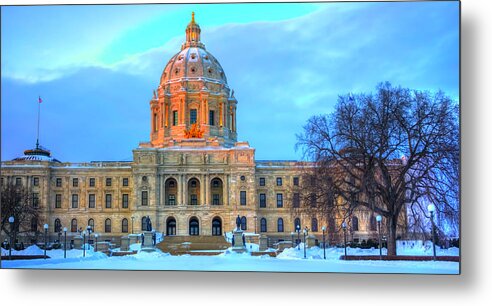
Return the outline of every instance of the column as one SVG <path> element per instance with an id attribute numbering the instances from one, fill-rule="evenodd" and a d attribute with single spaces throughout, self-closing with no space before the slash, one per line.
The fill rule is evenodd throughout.
<path id="1" fill-rule="evenodd" d="M 229 176 L 230 175 L 226 174 L 223 179 L 224 179 L 224 185 L 223 196 L 224 206 L 229 206 Z"/>
<path id="2" fill-rule="evenodd" d="M 205 196 L 204 194 L 205 199 L 205 203 L 208 205 L 212 204 L 211 203 L 210 194 L 210 190 L 209 175 L 207 174 L 204 175 L 205 187 Z"/>
<path id="3" fill-rule="evenodd" d="M 205 175 L 201 174 L 203 175 L 200 175 L 200 205 L 204 205 L 205 203 Z"/>

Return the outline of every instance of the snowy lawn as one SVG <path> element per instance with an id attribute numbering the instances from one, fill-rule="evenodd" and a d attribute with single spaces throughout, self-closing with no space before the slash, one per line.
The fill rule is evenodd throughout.
<path id="1" fill-rule="evenodd" d="M 119 257 L 109 257 L 101 253 L 96 253 L 91 250 L 87 251 L 84 258 L 81 250 L 67 250 L 67 258 L 63 259 L 63 250 L 47 250 L 48 259 L 2 261 L 2 268 L 64 269 L 104 269 L 127 270 L 183 270 L 206 271 L 254 271 L 277 272 L 340 272 L 363 273 L 406 273 L 459 274 L 459 263 L 453 262 L 437 262 L 429 261 L 425 262 L 405 261 L 344 261 L 338 259 L 344 252 L 344 248 L 326 248 L 326 260 L 323 259 L 323 249 L 313 247 L 307 249 L 307 256 L 305 260 L 303 246 L 301 243 L 299 250 L 295 248 L 287 248 L 275 258 L 266 255 L 257 257 L 251 256 L 247 253 L 237 254 L 227 250 L 224 254 L 213 256 L 193 256 L 189 255 L 173 256 L 158 250 L 152 253 L 140 252 L 134 255 Z M 426 245 L 403 246 L 399 245 L 398 255 L 431 255 L 433 250 Z M 34 245 L 22 251 L 13 251 L 12 255 L 42 255 L 44 251 Z M 379 249 L 348 249 L 348 255 L 379 255 Z M 438 249 L 436 254 L 459 256 L 459 248 Z M 2 249 L 2 255 L 8 255 L 8 251 Z M 139 245 L 132 245 L 132 249 L 139 249 Z"/>

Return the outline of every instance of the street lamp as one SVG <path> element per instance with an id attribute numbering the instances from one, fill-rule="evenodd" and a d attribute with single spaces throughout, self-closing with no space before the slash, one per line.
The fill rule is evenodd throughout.
<path id="1" fill-rule="evenodd" d="M 326 252 L 325 239 L 325 235 L 326 227 L 324 226 L 322 227 L 323 243 L 323 249 L 324 259 L 326 259 Z"/>
<path id="2" fill-rule="evenodd" d="M 304 259 L 306 259 L 306 237 L 308 233 L 308 229 L 306 226 L 303 231 L 304 245 Z"/>
<path id="3" fill-rule="evenodd" d="M 257 216 L 254 216 L 255 224 L 255 234 L 257 234 Z"/>
<path id="4" fill-rule="evenodd" d="M 91 226 L 89 225 L 87 226 L 88 238 L 88 250 L 90 250 L 90 237 L 92 231 L 93 233 L 93 230 Z"/>
<path id="5" fill-rule="evenodd" d="M 134 234 L 134 216 L 131 217 L 132 223 L 131 227 L 132 225 L 132 234 Z"/>
<path id="6" fill-rule="evenodd" d="M 49 226 L 48 224 L 44 224 L 45 237 L 44 237 L 45 239 L 44 240 L 45 244 L 44 249 L 44 259 L 48 258 L 47 257 L 46 255 L 47 249 L 47 242 L 48 230 Z"/>
<path id="7" fill-rule="evenodd" d="M 97 241 L 99 236 L 100 235 L 96 233 L 95 236 L 95 252 L 97 252 Z"/>
<path id="8" fill-rule="evenodd" d="M 10 224 L 10 237 L 9 254 L 9 260 L 11 260 L 11 259 L 12 245 L 13 247 L 12 241 L 13 237 L 12 239 L 14 228 L 14 224 L 15 218 L 12 216 L 10 216 L 8 220 Z"/>
<path id="9" fill-rule="evenodd" d="M 298 224 L 296 228 L 297 233 L 298 235 L 296 243 L 297 243 L 298 250 L 300 250 L 300 225 Z"/>
<path id="10" fill-rule="evenodd" d="M 377 215 L 376 218 L 378 229 L 378 234 L 379 248 L 380 260 L 382 260 L 382 252 L 381 235 L 381 225 L 382 217 L 381 215 Z"/>
<path id="11" fill-rule="evenodd" d="M 435 228 L 434 217 L 434 213 L 436 209 L 435 205 L 431 204 L 429 204 L 428 207 L 428 212 L 429 210 L 431 217 L 432 231 L 431 235 L 432 234 L 433 252 L 433 259 L 434 261 L 436 260 L 436 256 L 435 239 Z"/>
<path id="12" fill-rule="evenodd" d="M 67 228 L 65 227 L 63 228 L 64 236 L 64 258 L 66 258 L 67 244 Z"/>
<path id="13" fill-rule="evenodd" d="M 342 227 L 344 234 L 344 248 L 345 260 L 347 256 L 347 238 L 346 236 L 347 226 L 346 222 L 344 222 L 342 223 Z"/>
<path id="14" fill-rule="evenodd" d="M 294 246 L 294 232 L 291 232 L 291 237 L 292 249 Z"/>
<path id="15" fill-rule="evenodd" d="M 85 257 L 85 240 L 86 232 L 84 229 L 83 234 L 83 257 Z"/>

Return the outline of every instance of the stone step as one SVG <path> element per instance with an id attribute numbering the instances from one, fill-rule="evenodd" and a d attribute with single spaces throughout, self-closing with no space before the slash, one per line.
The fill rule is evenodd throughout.
<path id="1" fill-rule="evenodd" d="M 163 241 L 158 244 L 157 243 L 157 247 L 164 252 L 168 252 L 174 255 L 181 254 L 184 252 L 192 251 L 211 250 L 224 250 L 230 247 L 230 243 L 227 242 L 223 236 L 166 236 Z"/>

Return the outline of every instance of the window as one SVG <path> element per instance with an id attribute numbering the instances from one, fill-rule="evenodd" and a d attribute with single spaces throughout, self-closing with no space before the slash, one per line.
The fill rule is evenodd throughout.
<path id="1" fill-rule="evenodd" d="M 190 124 L 195 124 L 197 121 L 197 110 L 195 109 L 191 109 L 190 112 Z"/>
<path id="2" fill-rule="evenodd" d="M 264 193 L 260 193 L 259 198 L 260 202 L 259 205 L 260 203 L 260 208 L 266 208 L 266 194 Z"/>
<path id="3" fill-rule="evenodd" d="M 260 223 L 260 232 L 267 232 L 267 220 L 265 218 L 261 218 Z"/>
<path id="4" fill-rule="evenodd" d="M 72 186 L 74 187 L 78 187 L 78 182 L 79 184 L 78 178 L 73 178 L 72 181 Z"/>
<path id="5" fill-rule="evenodd" d="M 22 183 L 21 178 L 17 177 L 15 181 L 16 183 L 15 184 L 16 186 L 20 186 Z"/>
<path id="6" fill-rule="evenodd" d="M 241 230 L 247 230 L 247 220 L 245 216 L 242 216 L 241 219 Z"/>
<path id="7" fill-rule="evenodd" d="M 212 187 L 217 188 L 219 187 L 220 183 L 220 181 L 216 179 L 215 178 L 212 182 Z"/>
<path id="8" fill-rule="evenodd" d="M 33 193 L 32 196 L 32 204 L 33 208 L 38 208 L 39 206 L 39 193 Z"/>
<path id="9" fill-rule="evenodd" d="M 128 219 L 124 218 L 123 220 L 122 218 L 121 228 L 121 232 L 124 233 L 128 233 Z"/>
<path id="10" fill-rule="evenodd" d="M 191 194 L 191 205 L 198 205 L 197 196 L 196 194 Z"/>
<path id="11" fill-rule="evenodd" d="M 299 177 L 294 177 L 293 180 L 293 185 L 295 186 L 299 186 Z"/>
<path id="12" fill-rule="evenodd" d="M 243 175 L 244 176 L 240 176 L 240 180 L 242 181 L 245 181 L 245 176 Z"/>
<path id="13" fill-rule="evenodd" d="M 175 182 L 176 181 L 173 180 L 169 181 L 169 187 L 175 187 Z"/>
<path id="14" fill-rule="evenodd" d="M 172 116 L 173 120 L 173 126 L 177 126 L 178 124 L 178 111 L 173 111 L 172 114 L 173 118 Z"/>
<path id="15" fill-rule="evenodd" d="M 107 208 L 111 208 L 112 204 L 112 194 L 106 194 L 105 197 L 105 207 Z"/>
<path id="16" fill-rule="evenodd" d="M 176 205 L 175 195 L 173 194 L 169 194 L 168 199 L 168 205 Z"/>
<path id="17" fill-rule="evenodd" d="M 371 215 L 370 218 L 370 231 L 376 231 L 377 229 L 377 221 L 375 216 L 373 215 Z"/>
<path id="18" fill-rule="evenodd" d="M 262 176 L 259 180 L 259 185 L 261 186 L 265 186 L 265 178 L 263 177 Z"/>
<path id="19" fill-rule="evenodd" d="M 353 216 L 352 219 L 352 230 L 355 231 L 359 231 L 359 229 L 358 218 L 355 216 Z"/>
<path id="20" fill-rule="evenodd" d="M 106 186 L 108 186 L 108 187 L 112 185 L 112 179 L 110 178 L 106 178 Z"/>
<path id="21" fill-rule="evenodd" d="M 222 229 L 221 222 L 220 218 L 217 217 L 213 219 L 212 224 L 212 236 L 221 236 L 222 234 Z"/>
<path id="22" fill-rule="evenodd" d="M 31 231 L 33 232 L 37 232 L 38 227 L 37 222 L 37 220 L 34 216 L 31 220 Z"/>
<path id="23" fill-rule="evenodd" d="M 142 216 L 141 223 L 141 229 L 142 231 L 146 231 L 147 229 L 147 218 L 145 215 L 143 218 Z"/>
<path id="24" fill-rule="evenodd" d="M 129 185 L 129 179 L 127 178 L 123 178 L 122 183 L 123 186 L 126 187 Z"/>
<path id="25" fill-rule="evenodd" d="M 56 187 L 62 187 L 62 178 L 56 178 Z"/>
<path id="26" fill-rule="evenodd" d="M 61 232 L 62 228 L 61 222 L 60 219 L 56 218 L 58 219 L 55 219 L 54 226 L 54 232 Z"/>
<path id="27" fill-rule="evenodd" d="M 122 194 L 122 208 L 128 208 L 129 206 L 129 195 L 127 194 Z"/>
<path id="28" fill-rule="evenodd" d="M 33 186 L 39 186 L 39 177 L 33 177 Z"/>
<path id="29" fill-rule="evenodd" d="M 278 186 L 282 186 L 282 178 L 281 177 L 277 177 L 276 180 L 276 185 Z"/>
<path id="30" fill-rule="evenodd" d="M 62 196 L 62 194 L 56 194 L 55 197 L 55 208 L 61 208 Z"/>
<path id="31" fill-rule="evenodd" d="M 277 193 L 276 198 L 277 196 L 277 208 L 282 208 L 283 206 L 283 194 L 281 193 Z"/>
<path id="32" fill-rule="evenodd" d="M 220 205 L 220 195 L 218 194 L 213 194 L 212 197 L 212 205 Z"/>
<path id="33" fill-rule="evenodd" d="M 331 233 L 335 232 L 335 227 L 336 227 L 334 218 L 330 217 L 328 220 L 328 231 Z"/>
<path id="34" fill-rule="evenodd" d="M 214 126 L 215 124 L 215 111 L 211 110 L 209 112 L 209 125 Z"/>
<path id="35" fill-rule="evenodd" d="M 87 207 L 91 208 L 95 208 L 96 204 L 95 203 L 95 194 L 89 194 L 89 206 Z"/>
<path id="36" fill-rule="evenodd" d="M 94 232 L 95 229 L 94 222 L 94 218 L 93 220 L 92 218 L 88 220 L 88 227 L 89 225 Z"/>
<path id="37" fill-rule="evenodd" d="M 199 234 L 199 220 L 194 217 L 190 219 L 189 226 L 189 235 L 192 236 L 198 236 Z"/>
<path id="38" fill-rule="evenodd" d="M 294 226 L 295 230 L 300 230 L 301 228 L 301 223 L 299 218 L 296 218 L 294 221 Z"/>
<path id="39" fill-rule="evenodd" d="M 277 223 L 277 231 L 280 232 L 284 232 L 284 223 L 282 218 L 278 218 Z"/>
<path id="40" fill-rule="evenodd" d="M 312 218 L 311 223 L 311 229 L 313 232 L 317 232 L 318 230 L 318 222 L 316 218 Z"/>
<path id="41" fill-rule="evenodd" d="M 72 194 L 72 208 L 78 208 L 78 194 Z"/>
<path id="42" fill-rule="evenodd" d="M 316 207 L 317 201 L 316 195 L 315 193 L 311 193 L 309 196 L 309 200 L 311 208 L 312 207 Z"/>
<path id="43" fill-rule="evenodd" d="M 294 193 L 293 196 L 293 207 L 295 208 L 299 208 L 300 206 L 300 194 L 298 193 Z"/>
<path id="44" fill-rule="evenodd" d="M 246 191 L 240 191 L 240 205 L 246 205 Z"/>
<path id="45" fill-rule="evenodd" d="M 95 187 L 95 178 L 90 178 L 89 181 L 89 187 Z"/>
<path id="46" fill-rule="evenodd" d="M 111 231 L 111 221 L 109 218 L 105 220 L 105 231 L 106 233 L 110 233 Z"/>
<path id="47" fill-rule="evenodd" d="M 154 131 L 157 131 L 158 129 L 158 117 L 157 113 L 154 113 L 153 116 L 153 123 Z"/>
<path id="48" fill-rule="evenodd" d="M 148 204 L 148 191 L 142 191 L 141 196 L 141 205 L 143 206 L 147 206 Z"/>
<path id="49" fill-rule="evenodd" d="M 72 219 L 71 222 L 71 232 L 77 232 L 77 221 L 76 219 Z"/>

